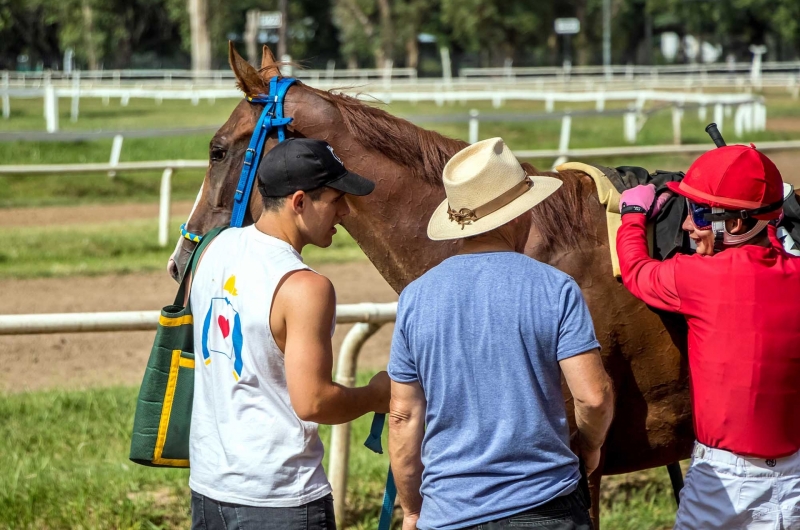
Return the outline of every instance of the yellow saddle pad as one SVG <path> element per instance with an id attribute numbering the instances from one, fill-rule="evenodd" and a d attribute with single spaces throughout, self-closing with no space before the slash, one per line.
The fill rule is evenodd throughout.
<path id="1" fill-rule="evenodd" d="M 611 262 L 614 276 L 619 279 L 621 276 L 616 246 L 617 231 L 621 225 L 621 218 L 619 202 L 621 195 L 600 168 L 580 162 L 567 162 L 556 167 L 556 171 L 571 170 L 579 170 L 590 176 L 594 181 L 597 189 L 599 202 L 606 207 L 606 219 Z M 652 250 L 652 225 L 648 223 L 648 245 Z"/>

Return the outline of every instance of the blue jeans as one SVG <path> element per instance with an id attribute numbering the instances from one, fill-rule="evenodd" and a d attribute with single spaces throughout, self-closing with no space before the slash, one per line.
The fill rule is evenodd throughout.
<path id="1" fill-rule="evenodd" d="M 192 515 L 192 530 L 336 530 L 333 506 L 333 498 L 331 494 L 302 506 L 275 508 L 246 506 L 216 501 L 192 491 L 191 507 Z"/>
<path id="2" fill-rule="evenodd" d="M 554 499 L 540 506 L 506 518 L 483 523 L 463 530 L 503 530 L 515 528 L 535 528 L 539 530 L 592 530 L 592 524 L 589 517 L 588 504 L 579 489 L 571 493 Z"/>

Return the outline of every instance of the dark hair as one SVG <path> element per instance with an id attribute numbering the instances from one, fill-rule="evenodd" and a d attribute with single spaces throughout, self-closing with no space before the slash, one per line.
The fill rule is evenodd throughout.
<path id="1" fill-rule="evenodd" d="M 271 196 L 266 196 L 262 195 L 263 207 L 264 211 L 277 211 L 282 208 L 288 196 L 277 197 Z M 327 187 L 325 185 L 320 187 L 306 191 L 306 195 L 313 201 L 316 201 L 320 199 L 322 194 Z"/>

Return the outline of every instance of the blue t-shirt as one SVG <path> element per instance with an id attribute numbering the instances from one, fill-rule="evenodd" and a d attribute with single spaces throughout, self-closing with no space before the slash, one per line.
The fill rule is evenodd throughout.
<path id="1" fill-rule="evenodd" d="M 558 361 L 599 347 L 590 315 L 580 290 L 572 278 L 554 268 L 512 251 L 451 256 L 405 288 L 400 297 L 388 371 L 392 380 L 405 383 L 419 381 L 427 400 L 426 429 L 422 446 L 423 477 L 421 489 L 423 504 L 418 526 L 422 530 L 447 530 L 461 528 L 508 516 L 533 508 L 574 490 L 579 480 L 578 461 L 569 446 L 569 433 Z"/>

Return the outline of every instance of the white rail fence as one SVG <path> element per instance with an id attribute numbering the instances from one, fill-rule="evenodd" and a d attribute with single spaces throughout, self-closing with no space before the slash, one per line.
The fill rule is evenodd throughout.
<path id="1" fill-rule="evenodd" d="M 164 160 L 166 161 L 122 162 L 115 164 L 98 163 L 92 164 L 13 165 L 0 165 L 0 175 L 27 175 L 113 173 L 132 171 L 162 170 L 160 190 L 158 242 L 161 247 L 166 247 L 170 242 L 169 228 L 171 205 L 171 180 L 176 170 L 184 169 L 205 169 L 208 165 L 207 160 Z M 559 148 L 540 150 L 518 150 L 513 152 L 520 159 L 554 159 L 553 167 L 575 158 L 587 159 L 626 155 L 637 156 L 659 154 L 688 154 L 705 152 L 710 149 L 710 144 L 624 146 L 601 148 L 568 148 L 572 117 L 565 115 L 562 119 L 562 125 Z M 763 151 L 800 149 L 800 140 L 788 141 L 760 142 L 757 147 Z"/>
<path id="2" fill-rule="evenodd" d="M 679 105 L 696 104 L 702 107 L 719 105 L 730 106 L 763 102 L 763 98 L 749 94 L 729 93 L 705 93 L 644 90 L 594 90 L 574 92 L 515 88 L 486 89 L 480 90 L 434 87 L 434 90 L 372 91 L 368 94 L 360 90 L 341 90 L 361 99 L 382 101 L 388 104 L 397 101 L 414 103 L 433 102 L 439 106 L 458 103 L 463 105 L 476 101 L 491 101 L 495 108 L 499 108 L 507 101 L 542 101 L 547 112 L 552 112 L 556 103 L 594 103 L 597 111 L 603 111 L 607 101 L 624 101 L 641 110 L 647 102 L 661 102 Z M 200 89 L 167 89 L 124 87 L 93 88 L 44 86 L 40 88 L 4 88 L 0 85 L 4 117 L 8 120 L 11 115 L 10 98 L 42 98 L 44 106 L 43 111 L 46 130 L 51 133 L 59 131 L 59 98 L 71 99 L 70 118 L 74 123 L 79 118 L 80 98 L 100 98 L 107 104 L 112 99 L 119 99 L 121 106 L 127 106 L 131 98 L 152 99 L 157 105 L 166 99 L 191 101 L 195 106 L 203 99 L 213 104 L 217 99 L 242 98 L 239 90 L 214 88 Z"/>
<path id="3" fill-rule="evenodd" d="M 21 335 L 55 333 L 144 331 L 155 331 L 160 315 L 160 311 L 131 311 L 125 312 L 43 314 L 13 315 L 0 315 L 0 335 Z M 364 343 L 384 325 L 396 319 L 397 303 L 339 304 L 336 309 L 336 324 L 355 324 L 347 334 L 340 349 L 335 379 L 340 384 L 350 387 L 355 385 L 359 353 Z M 329 468 L 328 475 L 332 486 L 336 513 L 341 514 L 340 520 L 344 519 L 349 464 L 351 425 L 348 423 L 332 426 Z"/>

